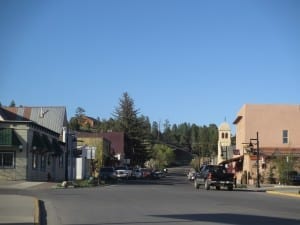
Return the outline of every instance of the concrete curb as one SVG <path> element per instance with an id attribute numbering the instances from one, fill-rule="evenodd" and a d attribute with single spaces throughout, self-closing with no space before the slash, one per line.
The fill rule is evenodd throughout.
<path id="1" fill-rule="evenodd" d="M 34 225 L 40 225 L 40 200 L 37 198 L 35 198 L 34 201 Z"/>
<path id="2" fill-rule="evenodd" d="M 287 193 L 275 191 L 266 191 L 266 193 L 276 195 L 280 195 L 292 197 L 296 197 L 300 198 L 300 194 Z"/>

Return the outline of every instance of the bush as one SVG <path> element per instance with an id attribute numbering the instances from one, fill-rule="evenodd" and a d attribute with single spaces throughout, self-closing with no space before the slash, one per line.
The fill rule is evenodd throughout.
<path id="1" fill-rule="evenodd" d="M 90 179 L 80 180 L 76 180 L 75 182 L 77 187 L 92 187 L 97 185 L 98 183 L 97 179 L 93 177 L 88 178 Z"/>

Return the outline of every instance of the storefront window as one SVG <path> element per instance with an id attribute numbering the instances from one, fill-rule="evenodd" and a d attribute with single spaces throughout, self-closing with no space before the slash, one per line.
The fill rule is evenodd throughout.
<path id="1" fill-rule="evenodd" d="M 45 171 L 46 167 L 46 158 L 45 154 L 42 154 L 41 157 L 41 170 L 44 171 Z"/>
<path id="2" fill-rule="evenodd" d="M 0 152 L 0 168 L 14 168 L 15 166 L 15 152 Z"/>
<path id="3" fill-rule="evenodd" d="M 33 169 L 37 169 L 38 165 L 38 159 L 37 161 L 38 155 L 37 153 L 32 153 L 32 167 Z"/>
<path id="4" fill-rule="evenodd" d="M 59 168 L 63 168 L 63 163 L 64 165 L 63 160 L 64 158 L 62 153 L 59 157 Z"/>

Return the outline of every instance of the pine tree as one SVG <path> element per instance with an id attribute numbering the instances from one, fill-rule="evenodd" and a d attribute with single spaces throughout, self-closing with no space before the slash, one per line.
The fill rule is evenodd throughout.
<path id="1" fill-rule="evenodd" d="M 139 117 L 138 118 L 139 110 L 135 109 L 134 101 L 126 91 L 122 97 L 119 101 L 119 106 L 115 110 L 113 115 L 118 125 L 119 131 L 125 132 L 125 152 L 126 158 L 131 159 L 131 164 L 134 165 L 138 163 L 140 164 L 144 162 L 146 158 L 145 145 L 144 146 L 145 140 L 145 132 L 143 128 L 144 120 Z M 149 131 L 150 133 L 150 126 Z"/>
<path id="2" fill-rule="evenodd" d="M 10 107 L 16 107 L 16 104 L 14 100 L 12 100 L 9 106 Z"/>

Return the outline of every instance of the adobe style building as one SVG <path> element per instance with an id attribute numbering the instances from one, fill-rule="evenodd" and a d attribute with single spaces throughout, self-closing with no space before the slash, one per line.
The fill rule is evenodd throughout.
<path id="1" fill-rule="evenodd" d="M 259 170 L 261 184 L 270 182 L 279 183 L 280 170 L 294 170 L 300 172 L 300 166 L 299 162 L 300 154 L 300 105 L 268 104 L 244 104 L 237 114 L 235 121 L 233 122 L 236 127 L 236 148 L 234 151 L 238 154 L 234 154 L 232 158 L 226 161 L 231 164 L 231 166 L 236 174 L 238 183 L 255 184 L 257 181 L 257 169 Z M 258 159 L 259 163 L 257 168 L 257 144 L 259 145 L 259 155 Z M 279 159 L 284 159 L 280 166 L 278 163 Z M 250 142 L 253 146 L 253 152 L 249 147 Z"/>

